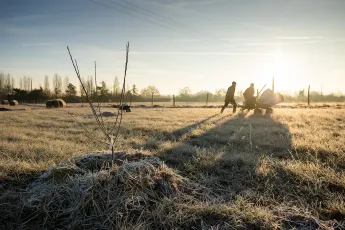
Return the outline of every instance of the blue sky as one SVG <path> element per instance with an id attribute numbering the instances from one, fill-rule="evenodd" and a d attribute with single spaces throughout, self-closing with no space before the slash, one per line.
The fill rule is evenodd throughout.
<path id="1" fill-rule="evenodd" d="M 276 79 L 276 89 L 294 91 L 311 85 L 312 89 L 319 90 L 322 84 L 325 92 L 339 92 L 345 84 L 345 0 L 295 0 L 291 1 L 267 0 L 125 0 L 131 4 L 117 0 L 0 0 L 0 71 L 11 73 L 19 82 L 19 78 L 25 75 L 33 78 L 34 86 L 43 85 L 44 74 L 53 77 L 54 73 L 69 77 L 73 84 L 78 84 L 66 48 L 67 44 L 78 62 L 82 76 L 93 75 L 93 62 L 97 61 L 99 81 L 105 80 L 110 88 L 115 76 L 123 77 L 126 41 L 130 41 L 130 51 L 128 75 L 129 85 L 136 84 L 139 89 L 154 84 L 164 94 L 177 93 L 179 89 L 188 86 L 195 92 L 202 90 L 214 90 L 220 88 L 226 88 L 233 80 L 238 81 L 238 89 L 245 89 L 252 81 L 259 87 L 270 82 L 273 74 Z M 140 14 L 133 4 L 156 14 Z"/>

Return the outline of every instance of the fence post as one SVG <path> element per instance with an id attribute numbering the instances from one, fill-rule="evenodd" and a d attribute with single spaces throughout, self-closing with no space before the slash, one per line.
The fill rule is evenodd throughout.
<path id="1" fill-rule="evenodd" d="M 173 107 L 175 107 L 175 95 L 173 95 Z"/>
<path id="2" fill-rule="evenodd" d="M 274 80 L 274 76 L 273 75 L 272 82 L 272 92 L 274 92 L 274 84 L 275 84 Z"/>
<path id="3" fill-rule="evenodd" d="M 153 97 L 154 93 L 152 93 L 151 103 L 151 107 L 153 107 Z"/>
<path id="4" fill-rule="evenodd" d="M 209 93 L 207 93 L 206 103 L 206 107 L 208 105 L 209 95 Z"/>
<path id="5" fill-rule="evenodd" d="M 310 105 L 310 84 L 308 87 L 308 105 Z"/>

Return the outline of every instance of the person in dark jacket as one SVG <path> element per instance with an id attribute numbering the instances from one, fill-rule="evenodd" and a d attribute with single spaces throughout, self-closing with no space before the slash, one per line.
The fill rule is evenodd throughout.
<path id="1" fill-rule="evenodd" d="M 236 88 L 236 82 L 232 82 L 232 86 L 229 87 L 226 94 L 224 106 L 222 107 L 221 112 L 221 114 L 224 110 L 229 104 L 230 102 L 233 106 L 233 113 L 237 112 L 236 111 L 237 104 L 234 98 L 234 96 Z"/>
<path id="2" fill-rule="evenodd" d="M 249 100 L 253 98 L 254 96 L 255 91 L 254 87 L 254 83 L 251 83 L 249 88 L 247 88 L 243 94 L 245 100 Z"/>
<path id="3" fill-rule="evenodd" d="M 246 106 L 247 108 L 251 108 L 255 107 L 256 99 L 257 98 L 253 95 L 255 94 L 254 83 L 251 83 L 249 88 L 247 88 L 243 94 L 245 100 Z"/>

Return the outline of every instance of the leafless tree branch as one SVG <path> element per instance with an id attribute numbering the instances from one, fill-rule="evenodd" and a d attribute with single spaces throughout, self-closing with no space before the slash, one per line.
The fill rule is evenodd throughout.
<path id="1" fill-rule="evenodd" d="M 82 80 L 80 74 L 79 68 L 76 60 L 73 61 L 72 55 L 68 46 L 67 47 L 68 52 L 75 71 L 78 78 L 80 82 L 82 90 L 84 91 L 87 100 L 92 111 L 98 127 L 106 138 L 108 142 L 101 141 L 108 144 L 110 141 L 110 146 L 112 150 L 113 161 L 114 159 L 114 146 L 117 140 L 119 135 L 122 122 L 122 115 L 123 105 L 122 105 L 124 98 L 125 92 L 125 88 L 127 73 L 128 61 L 129 47 L 129 43 L 127 43 L 126 48 L 126 58 L 124 75 L 123 84 L 120 100 L 120 105 L 117 112 L 115 122 L 109 130 L 105 127 L 104 121 L 102 117 L 100 106 L 98 95 L 96 96 L 98 107 L 95 108 Z M 86 127 L 80 122 L 70 113 L 68 114 L 81 125 L 82 125 L 88 134 L 95 139 L 96 139 L 94 135 L 86 129 Z M 95 63 L 95 80 L 96 94 L 97 92 L 97 76 L 96 61 Z M 96 113 L 98 109 L 99 114 Z M 116 134 L 114 135 L 111 134 Z"/>

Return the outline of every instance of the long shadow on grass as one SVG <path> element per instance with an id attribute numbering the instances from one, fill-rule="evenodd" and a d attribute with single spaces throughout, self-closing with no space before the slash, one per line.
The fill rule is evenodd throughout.
<path id="1" fill-rule="evenodd" d="M 214 176 L 212 183 L 220 186 L 220 188 L 231 187 L 232 193 L 237 194 L 248 188 L 253 187 L 253 174 L 260 158 L 264 156 L 270 156 L 276 158 L 285 158 L 290 157 L 291 141 L 290 133 L 287 127 L 268 116 L 257 117 L 255 116 L 247 116 L 240 114 L 228 119 L 224 117 L 213 121 L 216 125 L 211 129 L 205 131 L 198 135 L 192 134 L 190 127 L 199 128 L 200 122 L 182 129 L 183 130 L 189 130 L 190 135 L 183 141 L 174 143 L 172 148 L 162 150 L 156 154 L 168 164 L 178 169 L 189 176 L 197 177 L 201 174 L 205 174 Z M 172 133 L 179 133 L 179 130 Z M 212 121 L 211 117 L 208 121 Z M 183 133 L 188 135 L 188 132 Z"/>
<path id="2" fill-rule="evenodd" d="M 329 203 L 336 205 L 337 200 L 344 199 L 345 189 L 344 183 L 330 180 L 319 181 L 309 178 L 309 174 L 303 174 L 303 170 L 314 164 L 307 158 L 301 157 L 297 159 L 293 152 L 291 136 L 288 127 L 269 116 L 259 116 L 239 114 L 228 119 L 214 117 L 182 129 L 187 136 L 181 141 L 173 141 L 170 148 L 164 148 L 155 154 L 170 166 L 180 171 L 183 175 L 201 183 L 208 187 L 225 202 L 231 202 L 235 197 L 240 196 L 253 203 L 272 209 L 269 205 L 275 205 L 278 209 L 271 211 L 282 220 L 281 224 L 283 228 L 303 228 L 307 226 L 313 229 L 321 226 L 319 220 L 312 216 L 317 216 L 324 222 L 336 219 L 339 223 L 345 219 L 345 213 L 339 208 L 330 207 Z M 205 122 L 211 122 L 217 124 L 212 128 L 204 131 L 197 135 L 193 134 L 192 129 L 197 129 Z M 176 133 L 180 133 L 181 129 L 174 132 L 172 136 Z M 224 217 L 219 217 L 219 221 L 224 220 Z M 311 214 L 307 214 L 307 210 L 311 210 Z"/>
<path id="3" fill-rule="evenodd" d="M 215 114 L 200 121 L 190 125 L 184 127 L 176 130 L 171 133 L 171 135 L 174 139 L 178 139 L 178 138 L 196 128 L 197 128 L 202 125 L 209 121 L 213 118 L 217 117 L 217 114 Z"/>

